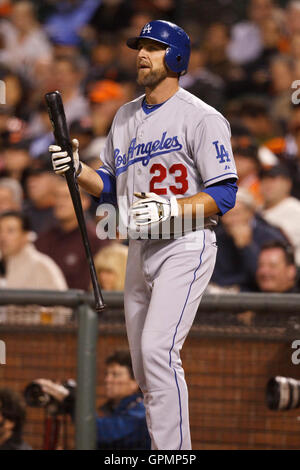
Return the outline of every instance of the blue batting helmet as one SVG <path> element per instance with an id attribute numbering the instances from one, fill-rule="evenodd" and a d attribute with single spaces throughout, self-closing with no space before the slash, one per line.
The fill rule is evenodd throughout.
<path id="1" fill-rule="evenodd" d="M 127 39 L 127 45 L 133 49 L 137 49 L 139 40 L 144 38 L 153 40 L 168 46 L 166 50 L 165 61 L 170 70 L 171 70 L 182 75 L 187 71 L 190 54 L 190 39 L 186 32 L 181 28 L 173 23 L 161 20 L 156 20 L 148 23 L 143 27 L 139 36 Z"/>

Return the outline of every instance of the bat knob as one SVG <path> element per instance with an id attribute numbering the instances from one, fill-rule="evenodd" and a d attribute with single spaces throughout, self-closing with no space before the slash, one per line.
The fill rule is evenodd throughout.
<path id="1" fill-rule="evenodd" d="M 95 310 L 97 311 L 95 312 L 99 314 L 106 309 L 106 305 L 104 304 L 100 305 L 96 305 Z"/>

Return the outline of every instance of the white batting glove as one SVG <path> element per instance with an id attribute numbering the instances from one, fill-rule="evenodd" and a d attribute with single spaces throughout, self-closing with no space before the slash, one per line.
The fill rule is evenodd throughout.
<path id="1" fill-rule="evenodd" d="M 130 214 L 133 218 L 137 226 L 141 226 L 150 225 L 154 223 L 163 222 L 168 219 L 172 217 L 177 217 L 179 212 L 178 204 L 175 196 L 172 196 L 170 200 L 159 196 L 154 193 L 134 193 L 136 197 L 140 198 L 141 200 L 134 203 L 130 208 Z"/>
<path id="2" fill-rule="evenodd" d="M 72 167 L 71 163 L 72 159 L 71 158 L 66 151 L 62 151 L 61 147 L 56 145 L 49 145 L 49 151 L 51 154 L 53 168 L 56 174 L 62 175 Z M 79 159 L 79 151 L 78 153 L 79 146 L 79 142 L 76 138 L 72 140 L 73 158 L 73 162 L 75 170 L 76 176 L 80 176 L 79 175 L 82 169 L 82 165 Z"/>

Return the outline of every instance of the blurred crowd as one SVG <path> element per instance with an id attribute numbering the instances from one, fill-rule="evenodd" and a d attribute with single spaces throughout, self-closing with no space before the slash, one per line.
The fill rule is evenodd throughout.
<path id="1" fill-rule="evenodd" d="M 231 124 L 233 149 L 237 165 L 239 190 L 236 207 L 224 216 L 217 230 L 219 248 L 216 266 L 210 288 L 231 291 L 299 292 L 300 241 L 300 128 L 300 1 L 246 0 L 238 2 L 231 0 L 57 0 L 18 1 L 2 0 L 0 6 L 0 279 L 1 287 L 56 289 L 78 288 L 90 289 L 89 273 L 73 208 L 65 181 L 53 173 L 47 148 L 54 140 L 44 100 L 45 93 L 58 89 L 62 94 L 71 137 L 79 139 L 81 159 L 93 168 L 99 168 L 99 156 L 115 113 L 122 104 L 142 94 L 135 80 L 136 53 L 126 46 L 126 38 L 139 32 L 145 23 L 153 19 L 164 19 L 176 22 L 186 30 L 191 37 L 192 49 L 188 73 L 180 79 L 180 85 L 223 113 Z M 126 243 L 99 240 L 96 235 L 95 202 L 83 190 L 81 194 L 90 241 L 102 287 L 106 290 L 123 290 L 127 252 Z"/>

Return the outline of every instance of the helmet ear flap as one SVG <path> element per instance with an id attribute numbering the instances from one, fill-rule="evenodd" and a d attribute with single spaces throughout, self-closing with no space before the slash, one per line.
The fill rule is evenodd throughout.
<path id="1" fill-rule="evenodd" d="M 165 60 L 166 63 L 169 69 L 173 71 L 173 72 L 180 73 L 182 67 L 182 63 L 183 59 L 182 55 L 179 51 L 177 47 L 171 46 L 166 49 Z"/>

